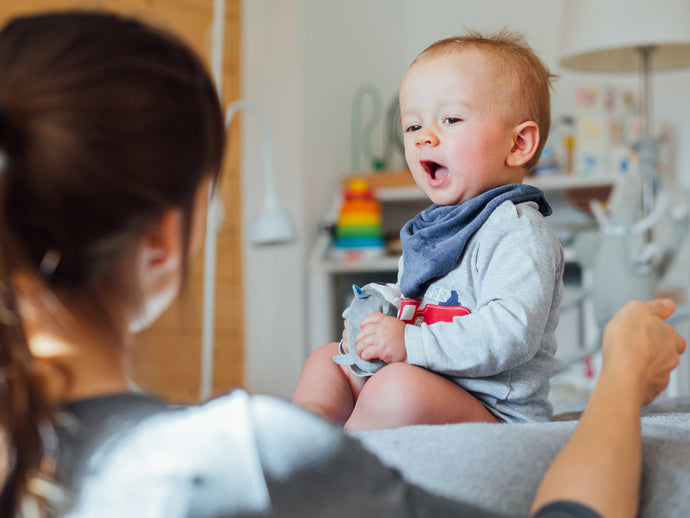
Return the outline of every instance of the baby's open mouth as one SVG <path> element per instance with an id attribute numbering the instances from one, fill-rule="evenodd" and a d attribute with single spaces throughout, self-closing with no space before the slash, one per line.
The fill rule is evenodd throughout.
<path id="1" fill-rule="evenodd" d="M 420 162 L 422 167 L 429 176 L 434 180 L 439 180 L 443 179 L 447 177 L 449 173 L 447 168 L 433 161 L 428 160 L 424 160 Z"/>

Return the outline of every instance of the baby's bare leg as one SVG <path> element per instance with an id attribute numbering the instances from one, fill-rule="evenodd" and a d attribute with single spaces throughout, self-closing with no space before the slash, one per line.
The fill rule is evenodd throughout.
<path id="1" fill-rule="evenodd" d="M 472 395 L 448 379 L 425 369 L 404 363 L 394 363 L 384 367 L 370 378 L 367 384 L 363 387 L 350 417 L 344 427 L 353 430 L 364 430 L 390 428 L 416 424 L 440 424 L 462 422 L 499 422 L 496 418 Z"/>
<path id="2" fill-rule="evenodd" d="M 360 378 L 351 373 L 348 367 L 341 367 L 332 360 L 333 356 L 338 354 L 338 343 L 330 343 L 319 348 L 310 355 L 303 367 L 299 381 L 292 399 L 293 403 L 309 410 L 335 423 L 342 424 L 349 418 L 361 389 L 367 378 Z"/>

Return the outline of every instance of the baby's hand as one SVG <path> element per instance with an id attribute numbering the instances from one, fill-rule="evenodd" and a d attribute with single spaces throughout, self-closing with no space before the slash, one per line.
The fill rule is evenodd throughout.
<path id="1" fill-rule="evenodd" d="M 380 313 L 373 313 L 360 320 L 360 330 L 355 339 L 357 352 L 363 360 L 371 360 L 377 358 L 389 363 L 404 362 L 407 358 L 404 337 L 406 324 L 397 318 Z"/>

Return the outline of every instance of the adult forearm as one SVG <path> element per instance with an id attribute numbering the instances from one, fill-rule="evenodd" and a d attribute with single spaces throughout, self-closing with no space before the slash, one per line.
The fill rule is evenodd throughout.
<path id="1" fill-rule="evenodd" d="M 641 446 L 639 389 L 624 378 L 609 377 L 601 380 L 594 391 L 577 427 L 569 441 L 546 472 L 533 503 L 532 513 L 549 502 L 560 500 L 571 500 L 587 505 L 605 518 L 635 516 L 639 505 L 639 488 L 641 472 Z"/>

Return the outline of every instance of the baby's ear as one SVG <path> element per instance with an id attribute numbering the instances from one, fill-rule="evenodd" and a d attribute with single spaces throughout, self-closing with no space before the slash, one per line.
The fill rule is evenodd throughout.
<path id="1" fill-rule="evenodd" d="M 539 128 L 535 121 L 527 121 L 517 126 L 514 129 L 512 146 L 506 160 L 507 166 L 520 167 L 525 165 L 534 155 L 539 145 L 540 139 Z"/>

